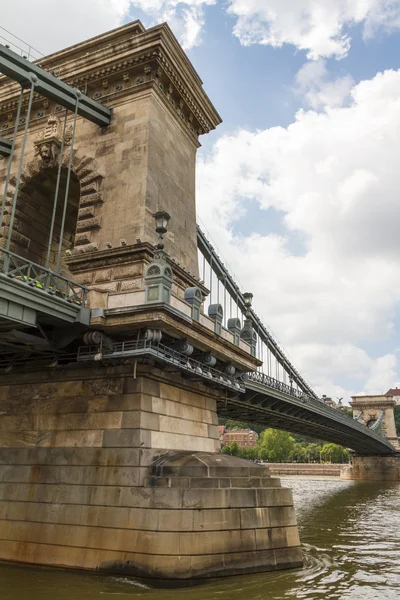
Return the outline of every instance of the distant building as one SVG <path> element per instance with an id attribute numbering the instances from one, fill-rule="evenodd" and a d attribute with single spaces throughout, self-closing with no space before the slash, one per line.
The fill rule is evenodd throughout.
<path id="1" fill-rule="evenodd" d="M 332 398 L 328 397 L 325 395 L 323 395 L 321 399 L 326 405 L 335 408 L 337 408 L 337 404 Z"/>
<path id="2" fill-rule="evenodd" d="M 385 395 L 386 396 L 396 397 L 399 398 L 400 396 L 400 389 L 396 387 L 397 388 L 392 388 L 387 391 Z"/>
<path id="3" fill-rule="evenodd" d="M 338 402 L 335 402 L 332 398 L 328 397 L 324 394 L 321 399 L 326 405 L 339 410 L 344 410 L 349 407 L 342 404 L 342 402 L 343 398 L 338 399 Z"/>
<path id="4" fill-rule="evenodd" d="M 240 430 L 226 430 L 225 427 L 219 427 L 221 446 L 229 446 L 234 440 L 240 447 L 256 447 L 258 439 L 258 434 L 250 429 Z"/>

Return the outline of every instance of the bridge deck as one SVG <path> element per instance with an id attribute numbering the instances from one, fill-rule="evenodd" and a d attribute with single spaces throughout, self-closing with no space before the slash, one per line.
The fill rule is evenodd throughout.
<path id="1" fill-rule="evenodd" d="M 262 383 L 263 374 L 256 373 L 246 383 L 246 392 L 238 397 L 229 399 L 218 404 L 218 414 L 225 417 L 285 430 L 313 437 L 342 445 L 362 455 L 389 455 L 395 453 L 395 449 L 385 438 L 336 409 L 326 406 L 323 402 L 304 396 L 290 395 L 290 389 L 282 391 L 282 384 L 278 382 L 276 387 Z"/>

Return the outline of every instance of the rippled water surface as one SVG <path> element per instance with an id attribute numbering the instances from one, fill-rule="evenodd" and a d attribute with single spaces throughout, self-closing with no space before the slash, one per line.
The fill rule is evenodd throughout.
<path id="1" fill-rule="evenodd" d="M 278 599 L 381 600 L 400 600 L 400 484 L 377 484 L 346 482 L 330 478 L 284 478 L 283 484 L 293 489 L 303 547 L 305 565 L 302 570 L 269 573 L 209 581 L 196 587 L 180 589 L 155 589 L 149 581 L 85 574 L 0 565 L 0 600 L 128 600 L 140 597 L 144 600 L 274 600 Z"/>

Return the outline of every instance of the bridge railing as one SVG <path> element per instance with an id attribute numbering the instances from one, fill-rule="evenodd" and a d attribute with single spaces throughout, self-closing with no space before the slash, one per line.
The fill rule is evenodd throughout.
<path id="1" fill-rule="evenodd" d="M 20 282 L 31 288 L 35 289 L 64 300 L 85 307 L 87 295 L 87 288 L 58 273 L 54 272 L 50 269 L 37 264 L 11 252 L 11 251 L 0 248 L 0 272 L 10 278 Z"/>
<path id="2" fill-rule="evenodd" d="M 285 393 L 293 397 L 306 401 L 311 402 L 319 406 L 325 406 L 325 404 L 320 400 L 316 398 L 305 393 L 298 389 L 272 377 L 262 372 L 253 372 L 247 376 L 248 380 L 249 380 L 266 385 L 266 386 Z"/>

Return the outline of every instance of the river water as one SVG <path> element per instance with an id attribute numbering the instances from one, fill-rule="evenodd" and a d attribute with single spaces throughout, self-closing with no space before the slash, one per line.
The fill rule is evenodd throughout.
<path id="1" fill-rule="evenodd" d="M 0 565 L 0 600 L 235 600 L 277 600 L 281 599 L 312 600 L 400 600 L 400 484 L 378 484 L 347 482 L 331 478 L 298 478 L 282 478 L 283 484 L 293 489 L 301 536 L 305 563 L 304 568 L 290 571 L 235 577 L 208 581 L 198 586 L 175 589 L 160 589 L 148 581 L 90 574 L 4 565 Z"/>

